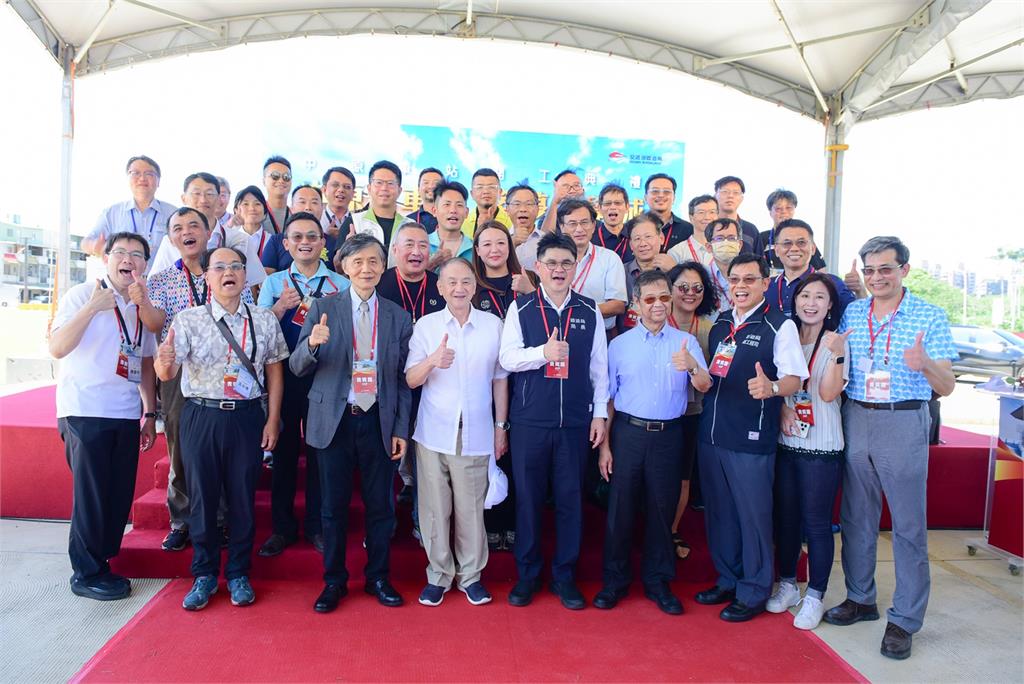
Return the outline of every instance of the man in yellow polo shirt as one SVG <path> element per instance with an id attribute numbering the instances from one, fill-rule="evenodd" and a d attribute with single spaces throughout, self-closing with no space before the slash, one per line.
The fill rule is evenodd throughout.
<path id="1" fill-rule="evenodd" d="M 513 224 L 510 216 L 500 205 L 502 191 L 498 174 L 491 168 L 481 168 L 474 173 L 471 180 L 471 196 L 477 206 L 469 214 L 463 223 L 462 230 L 465 235 L 472 239 L 475 233 L 476 227 L 491 221 L 497 221 L 506 227 L 511 234 Z"/>

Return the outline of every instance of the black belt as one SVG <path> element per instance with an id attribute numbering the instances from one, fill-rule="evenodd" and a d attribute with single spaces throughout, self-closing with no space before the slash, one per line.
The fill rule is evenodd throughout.
<path id="1" fill-rule="evenodd" d="M 203 407 L 231 411 L 250 408 L 260 403 L 260 399 L 237 400 L 229 400 L 211 399 L 195 397 L 189 397 L 188 401 Z"/>
<path id="2" fill-rule="evenodd" d="M 367 415 L 373 413 L 377 412 L 378 408 L 378 404 L 374 403 L 369 409 L 365 410 L 355 404 L 349 404 L 349 411 L 352 415 L 359 416 Z"/>
<path id="3" fill-rule="evenodd" d="M 623 412 L 618 412 L 615 416 L 622 416 L 629 424 L 643 429 L 648 432 L 660 432 L 682 422 L 682 418 L 678 417 L 673 419 L 654 421 L 639 418 Z"/>
<path id="4" fill-rule="evenodd" d="M 858 405 L 871 410 L 915 410 L 920 408 L 925 402 L 922 400 L 909 400 L 891 403 L 871 403 L 858 400 L 852 400 Z"/>

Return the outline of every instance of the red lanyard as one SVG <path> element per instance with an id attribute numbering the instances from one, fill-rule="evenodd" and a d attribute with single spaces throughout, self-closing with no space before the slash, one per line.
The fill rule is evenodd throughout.
<path id="1" fill-rule="evenodd" d="M 402 307 L 411 314 L 414 323 L 418 319 L 415 312 L 417 300 L 420 302 L 420 318 L 425 314 L 425 294 L 427 287 L 428 279 L 425 274 L 417 296 L 414 300 L 408 288 L 408 287 L 396 268 L 395 274 L 402 301 Z"/>
<path id="2" fill-rule="evenodd" d="M 581 292 L 581 288 L 584 286 L 594 262 L 596 259 L 596 249 L 592 247 L 587 251 L 591 257 L 586 266 L 573 282 L 572 289 L 578 292 Z"/>
<path id="3" fill-rule="evenodd" d="M 376 338 L 378 315 L 379 300 L 375 300 L 374 313 L 374 317 L 371 336 L 371 341 L 370 360 L 374 359 L 374 347 L 373 343 Z M 353 351 L 355 359 L 359 361 L 359 355 L 355 329 L 356 325 L 353 325 Z"/>
<path id="4" fill-rule="evenodd" d="M 546 339 L 550 338 L 551 333 L 551 329 L 548 323 L 546 314 L 544 308 L 545 303 L 544 298 L 540 291 L 538 289 L 538 300 L 540 304 L 540 311 L 545 329 L 545 337 Z M 567 338 L 573 307 L 569 307 L 567 316 L 564 327 L 564 331 L 561 338 L 564 342 Z M 556 318 L 556 331 L 559 322 Z"/>
<path id="5" fill-rule="evenodd" d="M 665 235 L 661 251 L 665 253 L 668 249 L 669 242 L 671 238 L 672 233 L 674 229 L 674 222 L 670 221 L 661 227 L 664 229 L 666 225 L 669 226 L 668 230 Z"/>
<path id="6" fill-rule="evenodd" d="M 265 243 L 267 234 L 261 227 L 260 229 L 261 235 L 260 242 L 257 251 L 259 258 L 262 259 L 262 255 L 264 248 Z"/>
<path id="7" fill-rule="evenodd" d="M 783 306 L 783 292 L 785 275 L 784 273 L 777 276 L 775 283 L 777 288 L 777 298 L 779 309 L 780 311 L 784 311 Z M 811 267 L 805 275 L 810 275 L 815 272 L 815 268 Z"/>
<path id="8" fill-rule="evenodd" d="M 687 240 L 687 245 L 692 256 L 694 261 L 698 263 L 702 263 L 701 259 L 698 256 L 696 252 L 690 239 Z"/>
<path id="9" fill-rule="evenodd" d="M 877 333 L 874 332 L 873 315 L 875 301 L 873 297 L 868 312 L 868 322 L 870 343 L 869 348 L 869 355 L 874 358 L 875 341 L 880 334 L 883 328 L 888 328 L 884 361 L 885 366 L 889 364 L 889 355 L 891 343 L 891 336 L 894 320 L 899 312 L 902 301 L 905 291 L 902 291 L 896 308 L 887 320 L 887 321 L 881 324 Z"/>
<path id="10" fill-rule="evenodd" d="M 679 328 L 678 322 L 674 319 L 674 314 L 669 314 L 667 323 L 668 322 L 670 326 L 676 329 L 680 329 Z"/>
<path id="11" fill-rule="evenodd" d="M 503 320 L 505 316 L 505 312 L 504 307 L 500 304 L 500 300 L 494 295 L 493 291 L 489 290 L 488 289 L 487 293 L 499 313 L 499 317 Z"/>
<path id="12" fill-rule="evenodd" d="M 267 206 L 267 215 L 271 222 L 275 233 L 281 233 L 281 229 L 274 217 L 273 211 L 274 210 Z M 286 207 L 285 216 L 285 220 L 286 224 L 290 215 L 290 211 L 288 207 Z"/>
<path id="13" fill-rule="evenodd" d="M 611 250 L 623 258 L 628 247 L 628 239 L 620 234 L 618 237 L 619 241 L 613 249 Z M 604 230 L 607 230 L 603 224 L 597 232 L 597 236 L 600 242 L 601 246 L 607 248 L 604 236 Z"/>
<path id="14" fill-rule="evenodd" d="M 240 348 L 241 348 L 244 353 L 246 343 L 247 335 L 248 323 L 249 323 L 248 319 L 243 319 L 243 328 Z M 230 361 L 233 353 L 229 344 L 228 349 L 226 364 L 230 366 Z"/>
<path id="15" fill-rule="evenodd" d="M 730 329 L 730 333 L 726 340 L 727 341 L 731 340 L 735 342 L 735 335 L 750 323 L 749 319 L 742 324 L 738 327 L 736 327 L 733 321 L 729 321 Z M 763 309 L 762 313 L 767 313 L 768 308 L 767 306 Z"/>
<path id="16" fill-rule="evenodd" d="M 823 335 L 820 335 L 816 341 L 808 363 L 808 378 L 803 381 L 802 386 L 803 391 L 807 391 L 813 371 L 814 364 L 820 345 Z"/>
<path id="17" fill-rule="evenodd" d="M 183 263 L 181 270 L 189 292 L 190 306 L 195 307 L 198 299 L 198 305 L 205 305 L 208 295 L 208 286 L 204 278 L 203 285 L 203 295 L 201 300 L 192 280 L 191 274 Z"/>

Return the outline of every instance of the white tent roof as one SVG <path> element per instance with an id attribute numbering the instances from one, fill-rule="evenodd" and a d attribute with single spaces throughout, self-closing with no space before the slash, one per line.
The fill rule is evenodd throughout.
<path id="1" fill-rule="evenodd" d="M 1024 4 L 1018 0 L 834 0 L 827 2 L 784 0 L 675 1 L 549 0 L 390 1 L 377 3 L 286 0 L 229 1 L 51 0 L 8 0 L 58 62 L 77 60 L 76 77 L 171 56 L 298 36 L 378 33 L 506 40 L 567 46 L 658 65 L 722 83 L 816 119 L 844 125 L 922 108 L 953 105 L 980 98 L 1007 98 L 1024 93 Z"/>

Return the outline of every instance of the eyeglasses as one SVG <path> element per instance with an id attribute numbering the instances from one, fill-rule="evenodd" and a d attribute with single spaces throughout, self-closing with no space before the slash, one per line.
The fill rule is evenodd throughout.
<path id="1" fill-rule="evenodd" d="M 783 251 L 788 251 L 795 247 L 802 250 L 807 249 L 810 244 L 808 240 L 804 239 L 800 239 L 795 241 L 791 240 L 787 240 L 776 243 Z"/>
<path id="2" fill-rule="evenodd" d="M 739 238 L 732 236 L 719 236 L 712 237 L 710 241 L 717 244 L 726 243 L 738 242 Z"/>
<path id="3" fill-rule="evenodd" d="M 312 242 L 318 242 L 321 238 L 321 234 L 311 232 L 303 234 L 301 233 L 296 232 L 287 234 L 287 239 L 292 242 L 297 243 L 305 241 Z"/>
<path id="4" fill-rule="evenodd" d="M 138 179 L 144 177 L 151 180 L 158 178 L 157 173 L 151 170 L 143 171 L 133 170 L 127 172 L 128 176 L 133 179 Z"/>
<path id="5" fill-rule="evenodd" d="M 547 260 L 547 261 L 538 262 L 542 264 L 550 271 L 560 270 L 567 271 L 575 266 L 576 262 L 572 260 L 554 261 L 556 260 Z"/>
<path id="6" fill-rule="evenodd" d="M 190 197 L 194 200 L 205 199 L 211 200 L 215 199 L 219 197 L 219 193 L 212 191 L 208 191 L 204 192 L 196 190 L 188 193 L 189 197 Z"/>
<path id="7" fill-rule="evenodd" d="M 569 185 L 563 185 L 568 191 L 572 191 L 577 192 L 582 191 L 583 187 L 581 183 L 576 183 Z"/>
<path id="8" fill-rule="evenodd" d="M 758 276 L 748 275 L 743 277 L 737 276 L 729 276 L 728 281 L 730 285 L 737 285 L 741 284 L 749 286 L 754 284 L 762 280 L 762 278 Z"/>
<path id="9" fill-rule="evenodd" d="M 650 306 L 659 301 L 666 304 L 671 302 L 672 298 L 670 294 L 663 294 L 661 295 L 648 295 L 641 298 L 641 301 L 646 305 Z"/>
<path id="10" fill-rule="evenodd" d="M 692 215 L 696 218 L 715 218 L 718 214 L 717 210 L 697 210 Z"/>
<path id="11" fill-rule="evenodd" d="M 376 179 L 371 179 L 370 183 L 373 187 L 378 188 L 393 188 L 398 187 L 398 182 L 394 180 Z"/>
<path id="12" fill-rule="evenodd" d="M 722 189 L 717 192 L 718 195 L 726 197 L 739 196 L 743 195 L 743 192 L 739 190 L 730 190 Z"/>
<path id="13" fill-rule="evenodd" d="M 354 186 L 347 183 L 343 184 L 335 182 L 330 182 L 332 183 L 328 183 L 326 187 L 331 190 L 341 189 L 347 192 L 350 192 L 354 190 Z"/>
<path id="14" fill-rule="evenodd" d="M 624 207 L 626 206 L 626 202 L 619 200 L 614 200 L 610 201 L 603 202 L 599 205 L 604 208 Z"/>
<path id="15" fill-rule="evenodd" d="M 649 188 L 647 192 L 653 196 L 666 196 L 674 194 L 674 190 L 667 188 Z"/>
<path id="16" fill-rule="evenodd" d="M 538 201 L 518 201 L 518 200 L 506 204 L 506 206 L 514 210 L 525 208 L 532 208 L 538 206 Z"/>
<path id="17" fill-rule="evenodd" d="M 697 284 L 681 283 L 674 286 L 681 294 L 689 294 L 691 291 L 696 294 L 700 294 L 704 292 L 704 288 L 702 284 Z"/>
<path id="18" fill-rule="evenodd" d="M 234 272 L 240 272 L 245 270 L 245 265 L 240 262 L 236 261 L 229 264 L 220 262 L 210 265 L 209 270 L 219 274 L 223 274 L 230 270 Z"/>
<path id="19" fill-rule="evenodd" d="M 878 267 L 865 267 L 861 269 L 861 271 L 865 278 L 870 278 L 877 274 L 883 277 L 888 277 L 898 270 L 902 268 L 902 264 L 898 265 L 886 265 Z"/>
<path id="20" fill-rule="evenodd" d="M 122 248 L 114 248 L 108 254 L 116 258 L 121 258 L 128 256 L 135 259 L 144 260 L 146 259 L 144 252 L 136 250 L 132 251 Z"/>
<path id="21" fill-rule="evenodd" d="M 292 179 L 292 175 L 289 173 L 283 173 L 276 171 L 271 172 L 266 175 L 274 181 L 278 181 L 283 180 L 286 182 L 290 182 Z"/>
<path id="22" fill-rule="evenodd" d="M 577 228 L 588 228 L 594 223 L 589 219 L 583 219 L 585 220 L 570 221 L 566 221 L 563 223 L 563 227 L 571 231 Z"/>
<path id="23" fill-rule="evenodd" d="M 473 191 L 497 191 L 501 187 L 497 184 L 483 184 L 473 186 Z"/>

